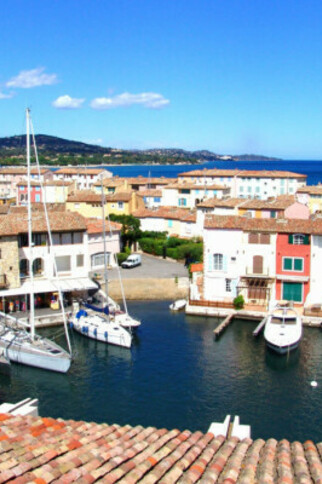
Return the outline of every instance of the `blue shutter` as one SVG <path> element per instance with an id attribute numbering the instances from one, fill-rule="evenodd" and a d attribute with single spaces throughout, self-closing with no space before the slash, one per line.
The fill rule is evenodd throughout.
<path id="1" fill-rule="evenodd" d="M 213 256 L 214 255 L 210 254 L 208 256 L 208 270 L 211 271 L 213 270 Z"/>
<path id="2" fill-rule="evenodd" d="M 232 297 L 235 298 L 237 295 L 237 285 L 238 279 L 233 279 L 231 282 Z"/>
<path id="3" fill-rule="evenodd" d="M 223 268 L 224 272 L 227 272 L 228 270 L 228 259 L 226 255 L 224 255 L 223 258 Z"/>

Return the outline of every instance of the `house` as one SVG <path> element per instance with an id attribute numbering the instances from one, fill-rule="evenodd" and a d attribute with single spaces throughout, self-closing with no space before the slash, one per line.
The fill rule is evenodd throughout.
<path id="1" fill-rule="evenodd" d="M 215 184 L 224 185 L 230 188 L 232 197 L 268 199 L 270 197 L 275 197 L 279 195 L 288 194 L 294 195 L 300 187 L 304 187 L 306 184 L 307 175 L 284 171 L 252 170 L 240 170 L 204 169 L 202 170 L 195 170 L 179 174 L 178 177 L 179 181 L 192 182 L 201 185 L 210 185 Z"/>
<path id="2" fill-rule="evenodd" d="M 314 186 L 305 186 L 298 189 L 296 194 L 298 201 L 308 206 L 311 214 L 313 214 L 318 211 L 322 211 L 322 185 L 319 184 Z"/>
<path id="3" fill-rule="evenodd" d="M 151 231 L 166 232 L 170 236 L 188 237 L 188 238 L 200 235 L 197 230 L 196 219 L 196 212 L 185 209 L 173 207 L 158 207 L 160 208 L 151 209 L 143 208 L 133 212 L 133 216 L 140 220 L 140 227 L 142 231 Z"/>
<path id="4" fill-rule="evenodd" d="M 77 190 L 67 195 L 66 205 L 66 209 L 73 212 L 77 212 L 82 215 L 86 218 L 102 218 L 102 195 L 91 190 Z M 104 210 L 107 215 L 107 204 L 105 200 Z"/>
<path id="5" fill-rule="evenodd" d="M 130 191 L 122 192 L 120 191 L 113 194 L 107 195 L 105 196 L 108 213 L 120 215 L 133 215 L 133 211 L 134 212 L 139 209 L 144 208 L 144 201 L 142 197 L 139 192 L 134 191 Z"/>
<path id="6" fill-rule="evenodd" d="M 12 198 L 16 199 L 17 195 L 17 184 L 27 179 L 27 167 L 5 167 L 0 169 L 0 197 Z M 38 167 L 31 167 L 31 180 L 38 180 L 40 173 L 40 178 L 42 182 L 53 179 L 53 173 L 50 169 L 46 168 L 40 168 L 38 173 Z"/>
<path id="7" fill-rule="evenodd" d="M 322 219 L 259 219 L 228 216 L 206 215 L 204 225 L 204 273 L 203 296 L 205 300 L 227 303 L 231 304 L 236 295 L 242 294 L 246 302 L 267 309 L 278 300 L 285 299 L 292 302 L 296 305 L 303 306 L 310 292 L 316 303 L 318 298 L 322 301 L 322 296 L 318 296 L 321 281 L 316 264 L 313 260 L 320 260 L 322 248 L 320 237 L 322 233 Z M 311 250 L 312 239 L 314 243 L 314 259 Z"/>
<path id="8" fill-rule="evenodd" d="M 55 171 L 53 175 L 54 180 L 60 180 L 65 182 L 74 181 L 76 185 L 76 190 L 84 190 L 91 189 L 93 185 L 97 182 L 102 179 L 108 178 L 113 176 L 112 172 L 104 169 L 90 168 L 74 168 L 68 167 L 66 168 L 61 168 Z"/>
<path id="9" fill-rule="evenodd" d="M 104 268 L 104 262 L 106 256 L 106 262 L 108 266 L 113 267 L 117 265 L 116 254 L 121 251 L 120 236 L 122 225 L 108 220 L 105 221 L 105 228 L 102 220 L 94 219 L 86 219 L 87 235 L 88 256 L 90 260 L 90 270 L 94 272 Z M 106 247 L 106 255 L 105 257 L 104 250 Z M 105 234 L 105 245 L 104 242 L 104 232 Z"/>
<path id="10" fill-rule="evenodd" d="M 51 230 L 52 246 L 49 241 L 45 210 L 33 209 L 32 218 L 33 231 L 32 236 L 33 245 L 32 249 L 33 269 L 34 280 L 32 285 L 33 291 L 41 297 L 43 304 L 47 302 L 53 292 L 57 292 L 59 286 L 65 294 L 75 295 L 97 286 L 87 277 L 90 269 L 86 233 L 86 224 L 84 218 L 77 213 L 48 210 L 48 217 Z M 0 217 L 0 273 L 1 285 L 0 298 L 23 298 L 31 291 L 30 269 L 29 265 L 30 253 L 28 238 L 28 215 L 25 207 L 17 207 L 21 209 Z"/>
<path id="11" fill-rule="evenodd" d="M 162 191 L 159 189 L 148 189 L 144 190 L 140 190 L 139 193 L 143 198 L 145 206 L 145 207 L 150 208 L 156 208 L 161 206 L 162 200 Z"/>
<path id="12" fill-rule="evenodd" d="M 169 184 L 162 189 L 162 204 L 165 206 L 172 206 L 192 209 L 203 200 L 214 197 L 222 198 L 229 195 L 231 189 L 221 184 L 199 184 L 184 180 L 178 180 L 175 182 Z"/>
<path id="13" fill-rule="evenodd" d="M 116 176 L 115 177 L 107 178 L 102 179 L 94 183 L 92 187 L 93 191 L 97 193 L 101 193 L 102 191 L 102 187 L 103 185 L 103 190 L 105 194 L 112 194 L 118 191 L 126 191 L 130 188 L 129 187 L 127 183 L 126 178 L 123 178 Z"/>

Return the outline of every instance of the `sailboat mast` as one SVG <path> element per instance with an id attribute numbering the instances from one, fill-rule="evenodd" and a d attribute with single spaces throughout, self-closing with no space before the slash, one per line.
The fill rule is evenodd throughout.
<path id="1" fill-rule="evenodd" d="M 27 184 L 28 190 L 27 192 L 28 202 L 27 206 L 28 210 L 28 233 L 29 255 L 29 267 L 30 285 L 29 300 L 30 304 L 29 319 L 31 339 L 34 340 L 35 333 L 34 322 L 35 311 L 34 310 L 34 289 L 33 266 L 33 253 L 32 230 L 32 221 L 31 198 L 31 179 L 30 156 L 30 111 L 27 107 L 26 112 L 26 134 L 27 176 Z"/>
<path id="2" fill-rule="evenodd" d="M 105 219 L 105 197 L 103 187 L 103 173 L 101 176 L 101 191 L 102 197 L 101 195 L 102 203 L 102 209 L 103 229 L 103 240 L 104 260 L 104 276 L 105 292 L 107 300 L 107 305 L 108 303 L 108 286 L 107 265 L 107 259 L 106 244 L 106 240 Z"/>

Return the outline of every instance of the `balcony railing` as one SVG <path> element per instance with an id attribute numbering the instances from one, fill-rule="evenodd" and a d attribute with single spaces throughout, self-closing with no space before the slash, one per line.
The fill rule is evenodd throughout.
<path id="1" fill-rule="evenodd" d="M 246 269 L 245 273 L 247 276 L 260 277 L 268 277 L 270 276 L 270 272 L 269 267 L 264 268 L 263 267 L 261 271 L 257 270 L 256 272 L 253 267 L 246 267 Z"/>

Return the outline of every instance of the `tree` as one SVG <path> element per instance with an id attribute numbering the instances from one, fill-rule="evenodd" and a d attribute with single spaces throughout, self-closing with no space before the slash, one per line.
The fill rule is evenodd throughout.
<path id="1" fill-rule="evenodd" d="M 121 235 L 122 246 L 131 248 L 132 244 L 138 240 L 141 236 L 140 225 L 140 220 L 131 215 L 124 215 L 110 214 L 109 219 L 122 224 Z"/>

